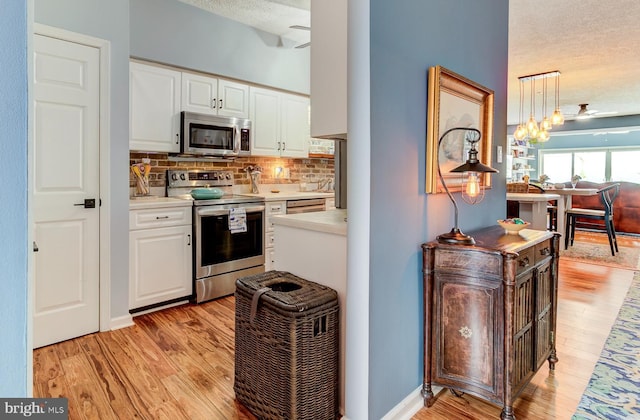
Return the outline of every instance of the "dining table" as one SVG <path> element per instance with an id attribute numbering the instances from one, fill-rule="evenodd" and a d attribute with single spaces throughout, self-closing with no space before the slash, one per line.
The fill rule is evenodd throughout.
<path id="1" fill-rule="evenodd" d="M 520 218 L 532 223 L 531 228 L 538 230 L 547 230 L 547 203 L 554 200 L 557 204 L 557 231 L 565 236 L 566 220 L 565 210 L 572 208 L 572 197 L 575 195 L 585 196 L 597 194 L 598 190 L 594 188 L 564 188 L 562 189 L 550 188 L 543 193 L 506 193 L 507 200 L 519 202 L 519 208 Z"/>

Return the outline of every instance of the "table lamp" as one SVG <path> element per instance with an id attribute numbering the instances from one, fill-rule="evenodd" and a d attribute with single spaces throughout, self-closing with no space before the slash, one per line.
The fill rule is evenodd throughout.
<path id="1" fill-rule="evenodd" d="M 497 173 L 497 170 L 481 163 L 478 158 L 478 152 L 475 146 L 481 137 L 480 131 L 474 128 L 460 127 L 455 127 L 445 131 L 439 139 L 437 151 L 437 166 L 439 179 L 448 196 L 453 204 L 455 212 L 455 224 L 450 232 L 437 236 L 437 241 L 443 243 L 469 245 L 475 245 L 475 240 L 470 236 L 465 234 L 459 229 L 458 220 L 458 206 L 447 186 L 442 175 L 439 157 L 440 147 L 443 140 L 448 134 L 454 131 L 466 131 L 465 140 L 471 144 L 471 148 L 468 153 L 468 158 L 466 162 L 450 171 L 456 173 L 466 173 L 467 177 L 463 182 L 462 195 L 464 200 L 472 205 L 480 202 L 484 197 L 484 187 L 480 181 L 479 174 L 488 173 Z"/>

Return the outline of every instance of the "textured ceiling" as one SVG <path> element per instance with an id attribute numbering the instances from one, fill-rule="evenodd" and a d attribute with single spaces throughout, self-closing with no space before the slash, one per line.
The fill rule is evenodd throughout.
<path id="1" fill-rule="evenodd" d="M 272 34 L 279 35 L 284 39 L 294 41 L 289 45 L 295 45 L 309 42 L 310 36 L 308 31 L 289 28 L 293 25 L 310 26 L 310 0 L 178 0 L 184 3 L 190 4 L 199 8 L 236 21 Z"/>
<path id="2" fill-rule="evenodd" d="M 560 109 L 566 114 L 576 114 L 581 103 L 588 103 L 589 110 L 599 110 L 603 116 L 640 114 L 640 2 L 635 0 L 510 0 L 508 95 L 508 122 L 515 125 L 518 121 L 519 86 L 518 77 L 526 75 L 555 70 L 560 70 Z M 537 99 L 542 97 L 541 83 L 536 83 Z M 548 86 L 549 95 L 553 96 L 553 83 Z"/>
<path id="3" fill-rule="evenodd" d="M 510 0 L 508 92 L 508 124 L 517 124 L 519 111 L 519 86 L 518 77 L 555 70 L 560 70 L 560 109 L 571 119 L 571 114 L 576 114 L 581 103 L 589 103 L 588 109 L 600 111 L 602 116 L 640 114 L 640 7 L 640 0 Z M 291 25 L 310 26 L 309 10 L 310 0 L 179 0 L 292 41 L 289 46 L 310 41 L 308 31 L 289 29 Z M 541 116 L 542 83 L 536 83 L 536 98 L 539 120 Z M 552 83 L 548 85 L 548 114 L 553 111 L 553 79 L 548 79 Z M 525 119 L 529 112 L 529 84 L 525 88 Z"/>

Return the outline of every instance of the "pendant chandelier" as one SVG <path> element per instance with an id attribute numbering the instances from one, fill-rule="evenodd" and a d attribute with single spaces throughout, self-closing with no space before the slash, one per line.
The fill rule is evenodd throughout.
<path id="1" fill-rule="evenodd" d="M 564 118 L 560 110 L 559 103 L 559 70 L 549 72 L 519 77 L 519 91 L 520 95 L 519 110 L 519 122 L 513 135 L 515 140 L 522 141 L 528 141 L 535 144 L 548 141 L 550 138 L 549 131 L 555 126 L 564 124 Z M 555 99 L 554 104 L 555 110 L 549 119 L 547 112 L 547 84 L 549 78 L 554 78 L 555 84 Z M 536 118 L 535 87 L 537 79 L 542 82 L 543 97 L 541 109 L 542 114 L 542 118 L 539 125 Z M 524 93 L 527 81 L 529 84 L 530 92 L 529 117 L 525 124 L 524 117 Z"/>

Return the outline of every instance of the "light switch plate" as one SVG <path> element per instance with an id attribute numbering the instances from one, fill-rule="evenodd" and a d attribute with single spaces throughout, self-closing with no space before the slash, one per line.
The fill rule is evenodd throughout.
<path id="1" fill-rule="evenodd" d="M 501 145 L 498 145 L 497 148 L 497 163 L 502 163 L 503 161 L 503 149 Z"/>

